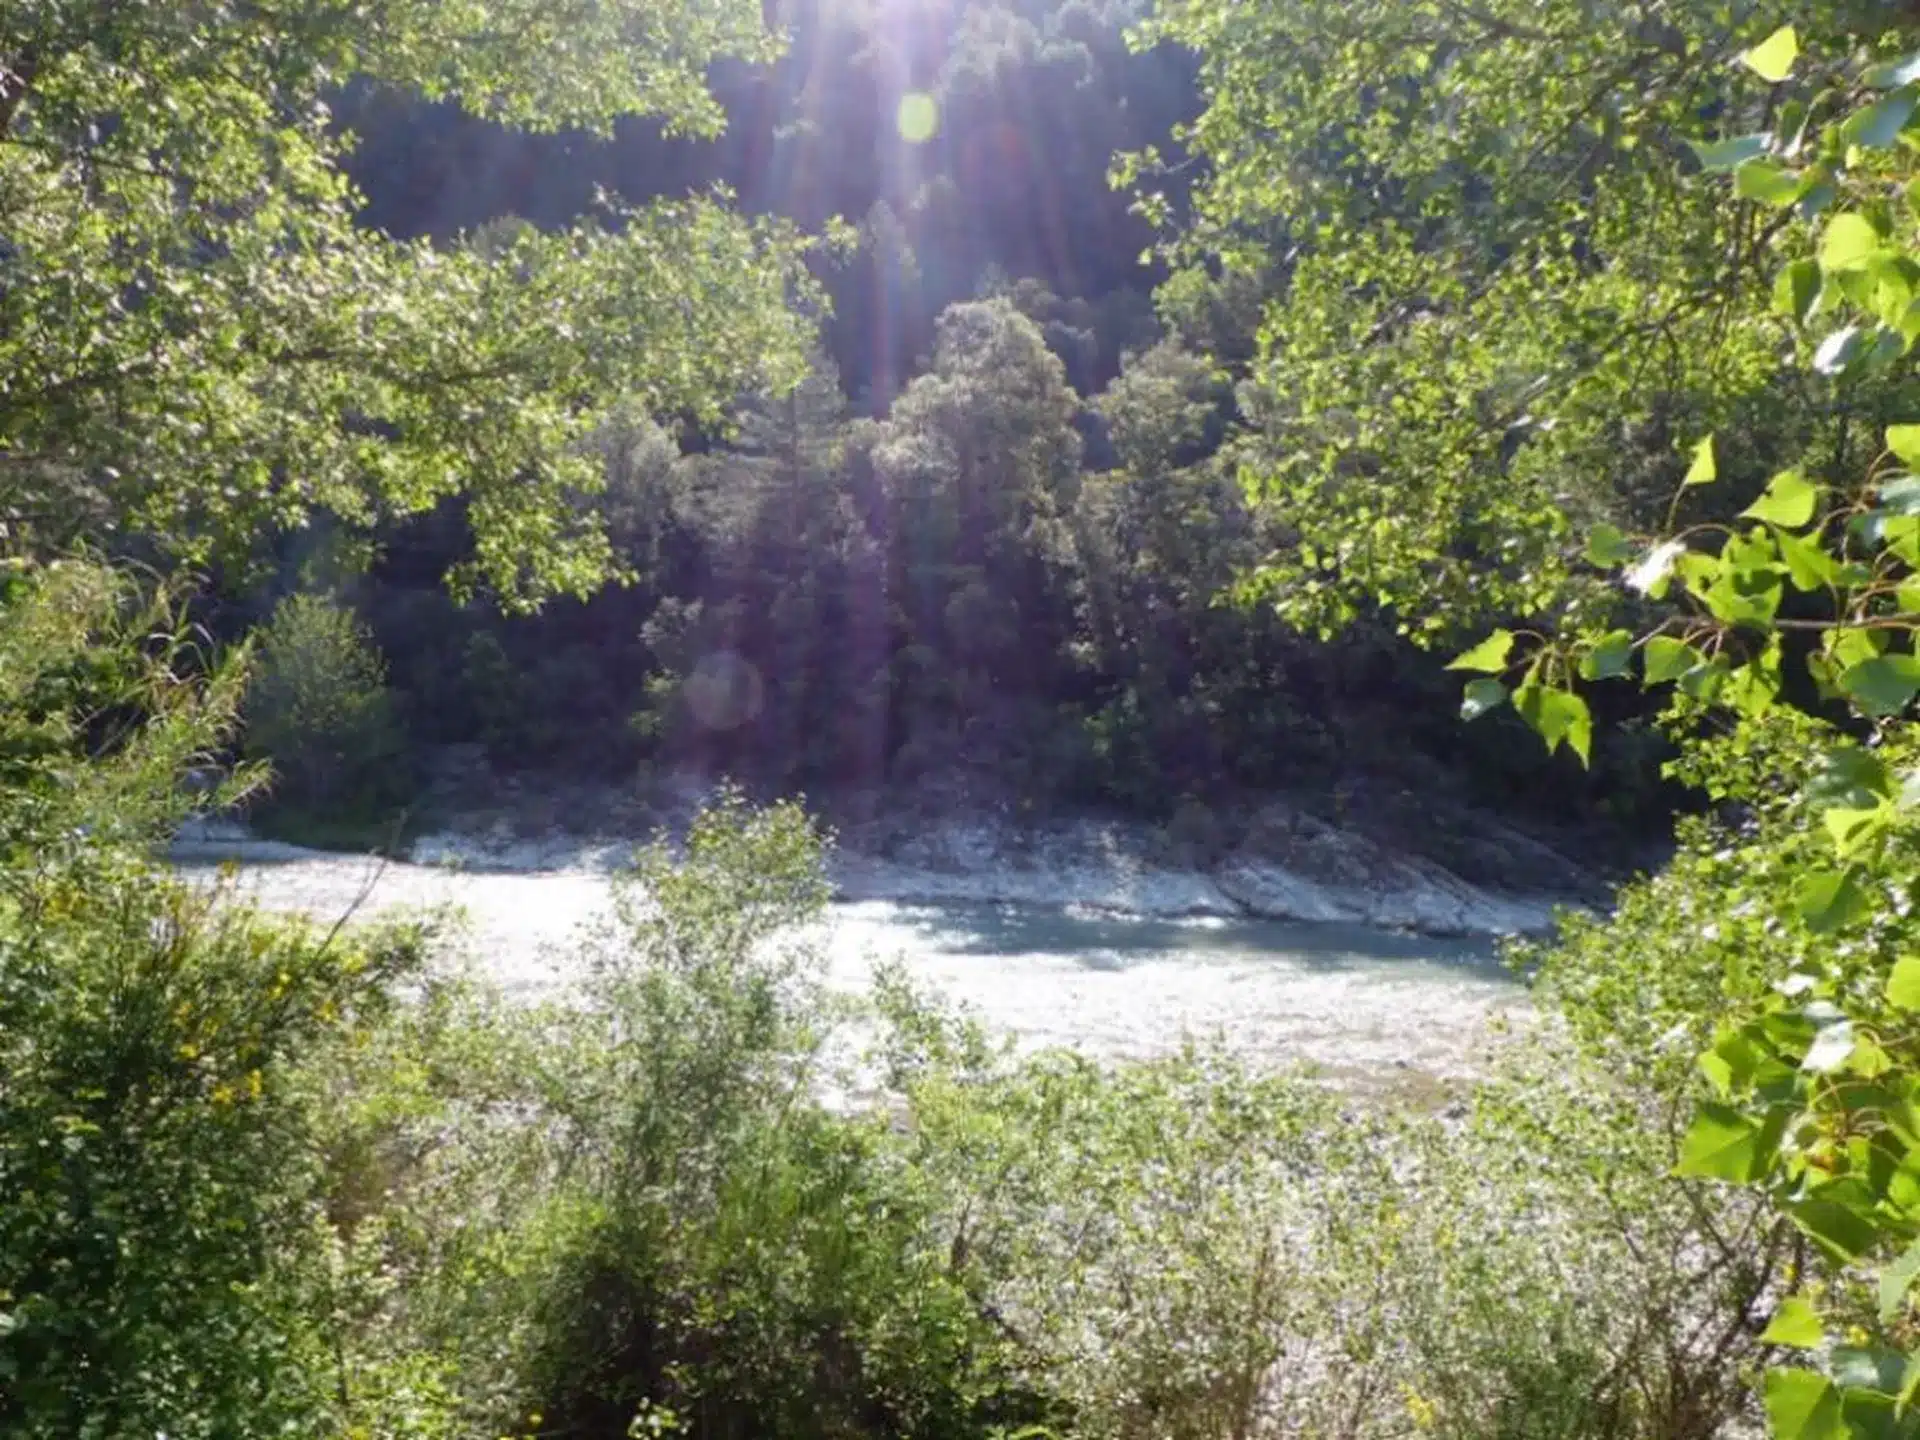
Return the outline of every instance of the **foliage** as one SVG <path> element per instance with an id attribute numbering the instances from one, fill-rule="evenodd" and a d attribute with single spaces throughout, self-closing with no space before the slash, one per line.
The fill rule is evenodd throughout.
<path id="1" fill-rule="evenodd" d="M 1019 1058 L 884 970 L 858 1064 L 828 1034 L 848 1009 L 820 989 L 817 942 L 787 927 L 819 902 L 818 839 L 794 807 L 755 812 L 726 797 L 698 820 L 678 860 L 659 847 L 643 854 L 618 918 L 588 942 L 589 976 L 577 1001 L 535 1012 L 474 1005 L 470 992 L 439 988 L 374 1042 L 335 1050 L 316 1069 L 335 1124 L 332 1216 L 349 1227 L 352 1272 L 384 1277 L 343 1313 L 340 1339 L 359 1417 L 400 1401 L 451 1433 L 516 1429 L 617 1436 L 633 1422 L 692 1433 L 997 1435 L 1032 1423 L 1071 1436 L 1708 1435 L 1752 1412 L 1740 1371 L 1759 1352 L 1749 1317 L 1776 1270 L 1730 1262 L 1769 1220 L 1759 1207 L 1664 1181 L 1679 1096 L 1619 1087 L 1558 1049 L 1517 1044 L 1467 1121 L 1363 1111 L 1309 1080 L 1254 1075 L 1210 1049 L 1114 1068 L 1058 1053 Z"/>
<path id="2" fill-rule="evenodd" d="M 379 822 L 381 812 L 400 798 L 401 735 L 381 660 L 368 632 L 351 611 L 327 597 L 301 594 L 287 597 L 257 634 L 257 655 L 245 702 L 245 752 L 273 768 L 272 794 L 275 810 L 322 819 Z"/>
<path id="3" fill-rule="evenodd" d="M 346 83 L 420 91 L 517 127 L 609 129 L 620 116 L 647 115 L 672 128 L 712 134 L 723 119 L 702 78 L 711 60 L 772 54 L 753 5 L 621 3 L 553 13 L 536 4 L 325 6 L 28 1 L 0 18 L 0 283 L 0 452 L 6 520 L 58 545 L 78 534 L 145 536 L 176 554 L 246 558 L 258 531 L 300 527 L 321 511 L 362 527 L 464 495 L 473 544 L 455 579 L 489 585 L 507 602 L 592 589 L 614 569 L 602 529 L 569 502 L 603 478 L 580 444 L 617 403 L 636 401 L 658 415 L 711 415 L 746 381 L 793 378 L 805 323 L 786 303 L 810 292 L 789 230 L 737 218 L 717 199 L 663 202 L 489 245 L 407 244 L 354 224 L 359 201 L 340 168 L 350 140 L 333 129 L 329 100 Z"/>
<path id="4" fill-rule="evenodd" d="M 848 1004 L 822 986 L 822 838 L 796 804 L 757 811 L 728 794 L 696 819 L 681 845 L 642 851 L 606 925 L 579 945 L 580 990 L 547 1007 L 506 1006 L 443 974 L 422 975 L 414 932 L 336 933 L 263 920 L 223 893 L 195 894 L 147 869 L 143 849 L 190 805 L 175 768 L 219 738 L 238 683 L 188 683 L 172 650 L 144 654 L 124 640 L 134 592 L 93 569 L 22 570 L 9 596 L 6 753 L 19 759 L 0 801 L 23 846 L 9 857 L 0 967 L 8 1084 L 0 1099 L 0 1169 L 16 1202 L 0 1220 L 2 1418 L 23 1435 L 306 1433 L 432 1440 L 481 1433 L 990 1436 L 1033 1426 L 1084 1437 L 1239 1433 L 1700 1435 L 1739 1410 L 1745 1392 L 1723 1380 L 1764 1273 L 1723 1270 L 1718 1225 L 1742 1213 L 1655 1182 L 1664 1131 L 1604 1085 L 1581 1085 L 1560 1056 L 1489 1091 L 1474 1125 L 1359 1115 L 1317 1084 L 1252 1076 L 1208 1051 L 1108 1070 L 1066 1055 L 1013 1058 L 889 977 L 881 983 L 871 1057 L 846 1064 Z M 49 782 L 64 765 L 127 777 L 115 793 L 152 822 L 59 845 L 91 792 Z M 113 731 L 98 751 L 59 715 L 91 715 L 101 676 L 152 725 Z M 856 1089 L 881 1101 L 849 1109 L 826 1098 Z"/>
<path id="5" fill-rule="evenodd" d="M 1435 18 L 1419 6 L 1363 33 L 1328 28 L 1321 65 L 1395 67 L 1343 132 L 1330 129 L 1346 90 L 1296 88 L 1314 60 L 1296 54 L 1257 98 L 1261 62 L 1221 50 L 1215 108 L 1202 123 L 1218 167 L 1212 217 L 1229 228 L 1288 203 L 1307 209 L 1328 239 L 1270 318 L 1271 359 L 1298 342 L 1300 311 L 1373 286 L 1346 336 L 1354 363 L 1298 368 L 1278 434 L 1325 426 L 1361 378 L 1385 403 L 1332 430 L 1324 456 L 1276 486 L 1292 505 L 1315 493 L 1364 550 L 1357 565 L 1338 554 L 1328 604 L 1355 578 L 1392 604 L 1437 606 L 1422 621 L 1433 631 L 1492 606 L 1540 620 L 1497 630 L 1458 658 L 1469 716 L 1510 704 L 1549 746 L 1589 756 L 1595 725 L 1583 683 L 1633 677 L 1664 693 L 1683 749 L 1674 771 L 1729 808 L 1719 823 L 1693 828 L 1674 868 L 1629 895 L 1613 921 L 1578 926 L 1546 964 L 1580 1036 L 1637 1053 L 1644 1072 L 1678 1079 L 1693 1056 L 1706 1087 L 1676 1155 L 1676 1174 L 1754 1188 L 1800 1237 L 1765 1339 L 1804 1354 L 1768 1370 L 1763 1392 L 1776 1435 L 1904 1435 L 1915 1426 L 1912 1285 L 1920 1211 L 1915 1189 L 1912 874 L 1917 601 L 1910 363 L 1914 293 L 1911 27 L 1844 6 L 1728 21 L 1706 6 L 1592 21 L 1571 9 L 1464 11 L 1444 41 L 1419 35 Z M 1669 503 L 1649 504 L 1630 465 L 1600 463 L 1601 493 L 1549 507 L 1538 481 L 1562 474 L 1613 425 L 1685 416 Z M 1267 144 L 1251 117 L 1276 113 L 1315 158 L 1263 190 L 1245 164 Z M 1497 77 L 1542 46 L 1559 58 L 1537 117 Z M 1415 469 L 1436 503 L 1405 525 L 1367 515 Z M 1362 218 L 1384 237 L 1382 270 L 1343 240 Z M 1384 383 L 1412 355 L 1431 361 L 1428 389 Z M 1540 161 L 1582 153 L 1575 187 L 1549 182 Z M 1485 418 L 1503 374 L 1511 404 L 1498 435 Z M 1418 304 L 1392 276 L 1395 256 L 1423 276 Z M 1651 346 L 1672 355 L 1654 390 L 1642 385 Z M 1205 6 L 1175 11 L 1174 28 L 1207 25 Z M 1522 333 L 1512 310 L 1523 290 L 1536 323 Z M 1462 162 L 1498 150 L 1485 182 Z M 1445 127 L 1411 125 L 1437 106 L 1452 117 Z M 1777 334 L 1797 369 L 1773 358 Z"/>
<path id="6" fill-rule="evenodd" d="M 231 719 L 238 681 L 231 669 L 198 679 L 192 636 L 159 629 L 169 610 L 129 579 L 95 566 L 71 563 L 44 570 L 16 565 L 5 580 L 0 739 L 8 763 L 0 801 L 8 841 L 0 898 L 0 1192 L 0 1427 L 20 1436 L 226 1436 L 307 1427 L 326 1405 L 324 1339 L 310 1300 L 322 1247 L 311 1222 L 318 1167 L 306 1141 L 313 1117 L 289 1082 L 293 1066 L 322 1036 L 364 1025 L 420 953 L 405 933 L 345 939 L 299 924 L 265 921 L 221 892 L 192 892 L 146 864 L 146 848 L 192 806 L 222 797 L 184 792 L 185 767 L 217 744 Z"/>
<path id="7" fill-rule="evenodd" d="M 1199 47 L 1207 109 L 1183 134 L 1209 167 L 1176 258 L 1193 266 L 1209 255 L 1254 273 L 1283 265 L 1245 400 L 1259 432 L 1242 454 L 1248 488 L 1279 511 L 1297 538 L 1251 575 L 1248 588 L 1303 624 L 1329 631 L 1379 607 L 1430 639 L 1471 620 L 1594 603 L 1579 553 L 1592 524 L 1653 525 L 1679 472 L 1671 454 L 1720 423 L 1747 435 L 1730 466 L 1744 486 L 1762 463 L 1754 452 L 1791 456 L 1831 440 L 1836 417 L 1816 391 L 1779 382 L 1769 249 L 1793 223 L 1790 209 L 1727 203 L 1700 170 L 1720 153 L 1709 145 L 1767 127 L 1782 100 L 1735 58 L 1780 6 L 1732 24 L 1720 5 L 1444 4 L 1229 4 L 1180 0 L 1161 6 L 1142 34 Z M 1850 41 L 1851 6 L 1802 17 L 1802 42 L 1838 56 Z M 1145 154 L 1121 169 L 1152 197 L 1156 160 Z"/>

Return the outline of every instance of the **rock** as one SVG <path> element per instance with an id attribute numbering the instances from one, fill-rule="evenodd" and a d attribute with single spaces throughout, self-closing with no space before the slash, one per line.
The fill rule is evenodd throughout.
<path id="1" fill-rule="evenodd" d="M 1275 798 L 1225 814 L 1189 814 L 1178 838 L 1150 822 L 1086 814 L 1029 821 L 1002 795 L 972 792 L 960 778 L 933 778 L 906 791 L 874 791 L 834 810 L 842 825 L 829 870 L 839 895 L 854 900 L 999 903 L 1086 908 L 1156 917 L 1234 917 L 1359 924 L 1445 936 L 1487 936 L 1546 931 L 1558 904 L 1591 903 L 1604 894 L 1594 879 L 1555 851 L 1492 817 L 1437 804 L 1423 817 L 1404 811 L 1405 798 L 1365 798 L 1366 819 L 1335 823 L 1295 800 Z M 646 807 L 625 791 L 597 797 L 582 785 L 548 791 L 524 781 L 519 804 L 506 784 L 487 793 L 488 809 L 418 840 L 410 853 L 415 862 L 494 872 L 596 871 L 617 865 L 660 826 L 679 833 L 713 786 L 699 777 L 667 775 L 653 782 Z M 249 840 L 244 827 L 204 825 L 181 832 L 183 847 L 233 846 Z M 1390 842 L 1386 816 L 1405 813 L 1412 836 L 1405 845 Z M 473 758 L 461 755 L 447 770 L 471 769 Z M 554 824 L 560 814 L 575 820 L 577 832 Z M 1435 856 L 1442 848 L 1469 873 Z"/>

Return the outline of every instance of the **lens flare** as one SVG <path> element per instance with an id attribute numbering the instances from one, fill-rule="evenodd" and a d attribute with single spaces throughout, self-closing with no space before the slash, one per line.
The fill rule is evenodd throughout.
<path id="1" fill-rule="evenodd" d="M 923 144 L 931 140 L 937 132 L 939 120 L 938 107 L 932 96 L 924 92 L 914 91 L 902 97 L 897 110 L 897 128 L 902 138 L 910 144 Z"/>

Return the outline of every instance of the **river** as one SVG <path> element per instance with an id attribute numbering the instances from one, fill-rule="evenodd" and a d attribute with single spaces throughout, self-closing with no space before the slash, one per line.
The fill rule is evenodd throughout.
<path id="1" fill-rule="evenodd" d="M 914 977 L 1029 1046 L 1066 1046 L 1104 1057 L 1145 1057 L 1175 1049 L 1187 1038 L 1215 1039 L 1262 1066 L 1309 1062 L 1335 1079 L 1370 1085 L 1402 1075 L 1413 1081 L 1474 1073 L 1497 1018 L 1525 1008 L 1524 990 L 1501 968 L 1490 941 L 1434 939 L 1361 926 L 1218 918 L 1146 918 L 1075 908 L 960 902 L 917 904 L 865 900 L 832 905 L 824 930 L 831 985 L 859 990 L 880 960 L 899 957 Z M 608 895 L 605 877 L 590 871 L 488 872 L 404 864 L 249 844 L 237 883 L 264 905 L 327 917 L 399 906 L 455 906 L 464 912 L 472 952 L 486 972 L 508 992 L 535 996 L 568 977 L 568 935 L 602 911 Z M 210 876 L 215 860 L 204 854 L 180 857 L 188 873 Z"/>

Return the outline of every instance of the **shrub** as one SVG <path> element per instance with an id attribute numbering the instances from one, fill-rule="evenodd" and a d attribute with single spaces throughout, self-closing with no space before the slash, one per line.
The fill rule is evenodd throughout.
<path id="1" fill-rule="evenodd" d="M 1742 1365 L 1760 1350 L 1750 1310 L 1776 1277 L 1723 1263 L 1754 1221 L 1756 1208 L 1668 1183 L 1672 1139 L 1647 1093 L 1626 1091 L 1548 1042 L 1517 1044 L 1465 1122 L 1356 1112 L 1336 1095 L 1299 1078 L 1260 1076 L 1205 1048 L 1161 1061 L 1109 1068 L 1061 1054 L 1010 1061 L 954 1030 L 896 987 L 891 995 L 894 1078 L 906 1095 L 915 1166 L 936 1179 L 943 1231 L 975 1268 L 974 1286 L 1016 1341 L 1019 1370 L 1082 1435 L 1107 1437 L 1400 1436 L 1706 1437 L 1753 1411 Z"/>
<path id="2" fill-rule="evenodd" d="M 192 893 L 150 866 L 145 854 L 196 801 L 180 778 L 224 741 L 239 683 L 230 668 L 207 675 L 167 596 L 147 597 L 123 577 L 93 565 L 13 569 L 0 589 L 0 825 L 7 863 L 0 870 L 0 1296 L 0 1431 L 16 1437 L 219 1437 L 313 1431 L 328 1404 L 330 1362 L 313 1288 L 323 1250 L 312 1222 L 318 1169 L 296 1071 L 323 1036 L 363 1025 L 419 951 L 405 935 L 358 940 L 263 918 L 220 897 Z"/>

